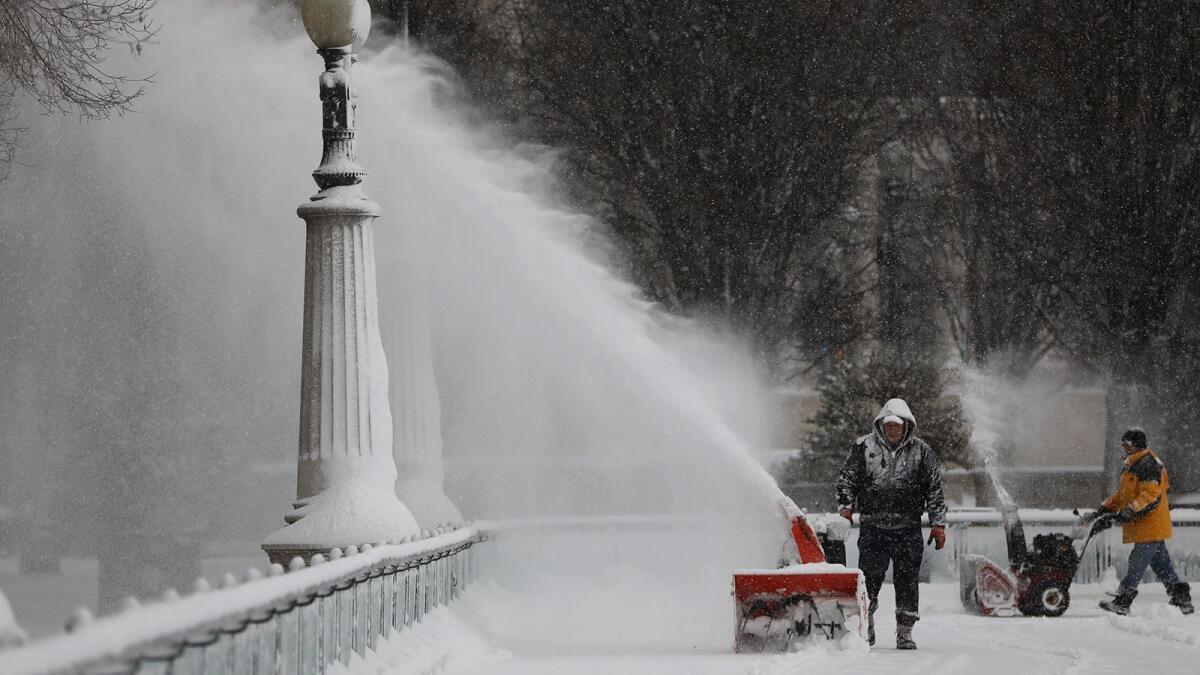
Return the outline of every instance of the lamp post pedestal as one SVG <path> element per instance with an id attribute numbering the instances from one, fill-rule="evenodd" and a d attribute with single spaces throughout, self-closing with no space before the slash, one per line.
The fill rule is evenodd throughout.
<path id="1" fill-rule="evenodd" d="M 324 149 L 321 165 L 312 175 L 321 191 L 297 211 L 307 224 L 300 427 L 296 501 L 284 520 L 289 524 L 269 536 L 262 546 L 272 561 L 285 564 L 297 555 L 306 559 L 334 548 L 400 539 L 419 532 L 414 517 L 395 495 L 396 468 L 392 450 L 393 431 L 388 399 L 388 368 L 380 336 L 372 225 L 381 213 L 379 206 L 365 197 L 359 185 L 366 174 L 355 158 L 354 101 L 348 71 L 353 61 L 350 46 L 319 49 L 327 67 L 319 80 L 324 116 Z"/>

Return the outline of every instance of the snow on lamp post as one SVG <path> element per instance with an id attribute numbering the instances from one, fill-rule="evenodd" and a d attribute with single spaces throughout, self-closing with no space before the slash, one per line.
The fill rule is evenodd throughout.
<path id="1" fill-rule="evenodd" d="M 353 48 L 365 41 L 371 22 L 367 0 L 302 0 L 301 7 L 304 26 L 326 64 L 319 81 L 323 113 L 323 156 L 312 176 L 321 190 L 297 211 L 307 225 L 300 428 L 296 502 L 285 518 L 286 526 L 270 535 L 262 546 L 273 562 L 285 563 L 297 555 L 305 559 L 333 548 L 403 538 L 419 531 L 413 516 L 395 495 L 396 468 L 392 452 L 392 421 L 388 403 L 387 366 L 379 331 L 372 224 L 381 213 L 380 207 L 365 197 L 359 185 L 365 174 L 355 154 L 355 99 L 348 74 L 354 62 Z"/>

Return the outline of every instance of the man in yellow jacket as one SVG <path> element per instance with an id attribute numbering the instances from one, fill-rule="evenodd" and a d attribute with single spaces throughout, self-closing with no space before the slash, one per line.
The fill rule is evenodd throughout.
<path id="1" fill-rule="evenodd" d="M 1115 598 L 1099 602 L 1102 609 L 1126 616 L 1138 592 L 1137 587 L 1147 568 L 1151 567 L 1170 595 L 1170 603 L 1187 615 L 1193 612 L 1189 584 L 1180 580 L 1173 567 L 1166 544 L 1172 533 L 1168 501 L 1169 479 L 1163 463 L 1153 451 L 1147 448 L 1147 435 L 1141 427 L 1132 427 L 1122 435 L 1122 447 L 1126 455 L 1119 489 L 1105 500 L 1092 519 L 1105 514 L 1115 514 L 1115 520 L 1122 523 L 1124 543 L 1134 543 L 1129 560 L 1128 571 L 1117 590 Z"/>

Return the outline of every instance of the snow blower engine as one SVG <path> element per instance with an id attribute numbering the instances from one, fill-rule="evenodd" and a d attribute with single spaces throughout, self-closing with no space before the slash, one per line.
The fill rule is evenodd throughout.
<path id="1" fill-rule="evenodd" d="M 1016 506 L 1002 507 L 1003 522 L 1010 569 L 1004 569 L 981 555 L 965 554 L 959 558 L 960 596 L 964 607 L 969 611 L 986 616 L 1014 616 L 1018 612 L 1027 616 L 1059 617 L 1066 611 L 1070 602 L 1070 587 L 1083 553 L 1095 534 L 1111 525 L 1107 518 L 1098 519 L 1087 528 L 1087 539 L 1077 552 L 1071 536 L 1059 533 L 1041 534 L 1034 536 L 1032 550 L 1028 549 L 1023 527 Z"/>
<path id="2" fill-rule="evenodd" d="M 839 639 L 846 634 L 855 634 L 866 640 L 868 603 L 864 580 L 861 571 L 828 562 L 818 536 L 805 516 L 790 502 L 784 507 L 791 524 L 791 533 L 796 549 L 796 562 L 777 569 L 748 569 L 734 571 L 733 588 L 736 610 L 735 651 L 786 651 L 796 642 L 812 638 Z"/>

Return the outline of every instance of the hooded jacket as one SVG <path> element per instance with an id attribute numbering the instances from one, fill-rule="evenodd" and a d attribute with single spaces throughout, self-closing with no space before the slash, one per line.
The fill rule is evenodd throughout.
<path id="1" fill-rule="evenodd" d="M 906 402 L 901 399 L 890 399 L 873 421 L 873 432 L 856 440 L 850 450 L 842 468 L 837 488 L 839 507 L 859 512 L 862 524 L 886 529 L 920 527 L 922 514 L 928 511 L 930 525 L 946 525 L 946 510 L 938 458 L 929 445 L 916 436 L 917 422 Z M 887 440 L 882 427 L 883 418 L 896 415 L 905 421 L 905 434 L 894 448 Z"/>
<path id="2" fill-rule="evenodd" d="M 1118 512 L 1128 508 L 1132 513 L 1132 519 L 1123 523 L 1123 543 L 1138 543 L 1168 540 L 1172 536 L 1172 531 L 1167 494 L 1170 485 L 1165 466 L 1152 450 L 1141 449 L 1125 457 L 1125 468 L 1121 475 L 1120 488 L 1104 502 L 1103 506 L 1107 511 Z"/>

